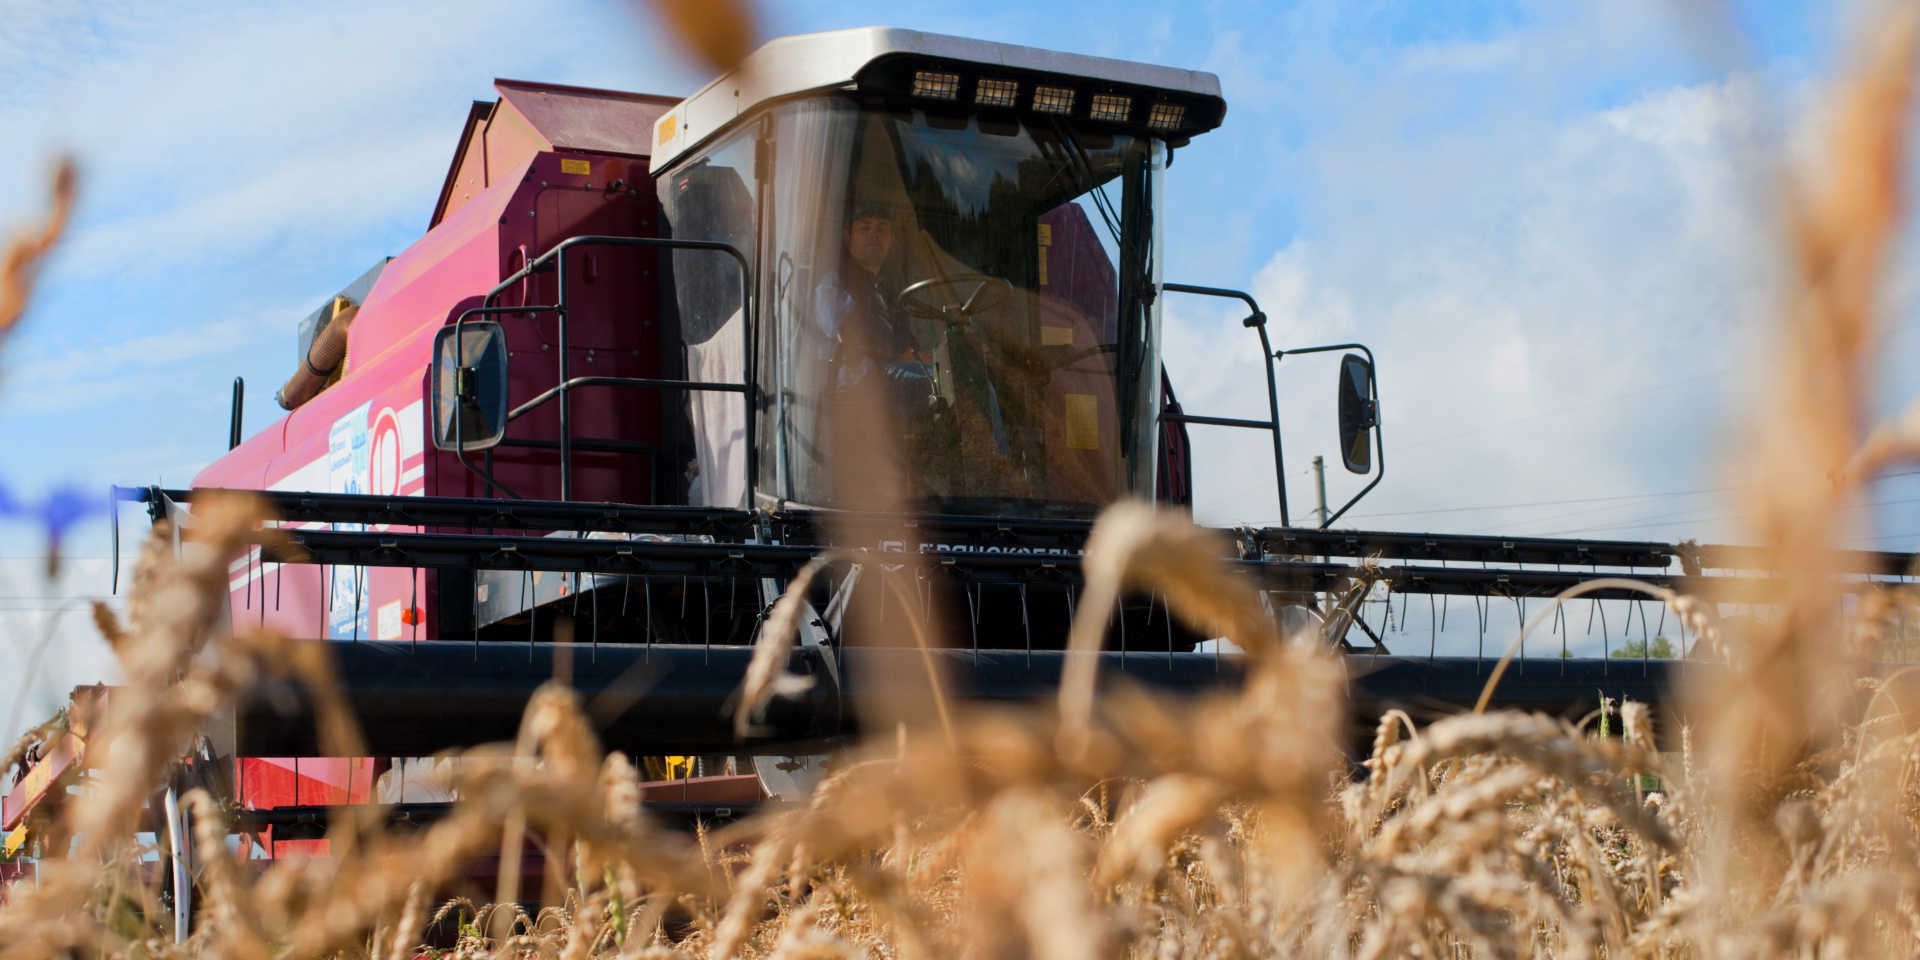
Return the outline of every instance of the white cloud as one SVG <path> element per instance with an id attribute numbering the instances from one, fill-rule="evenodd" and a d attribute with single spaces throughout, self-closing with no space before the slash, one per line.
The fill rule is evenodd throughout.
<path id="1" fill-rule="evenodd" d="M 1379 354 L 1388 477 L 1350 522 L 1360 527 L 1408 527 L 1407 517 L 1369 521 L 1365 515 L 1666 491 L 1711 484 L 1723 378 L 1699 378 L 1743 364 L 1745 330 L 1769 301 L 1767 223 L 1755 214 L 1753 182 L 1765 172 L 1752 146 L 1753 80 L 1736 78 L 1651 92 L 1622 106 L 1564 117 L 1550 111 L 1500 110 L 1411 138 L 1402 116 L 1352 110 L 1302 148 L 1324 187 L 1312 203 L 1306 235 L 1279 251 L 1254 276 L 1252 289 L 1270 315 L 1278 347 L 1361 339 Z M 1266 406 L 1256 347 L 1234 317 L 1170 302 L 1168 338 L 1172 371 L 1189 411 L 1253 417 Z M 1334 456 L 1333 360 L 1302 357 L 1280 364 L 1291 501 L 1297 519 L 1313 504 L 1305 469 L 1312 455 Z M 1217 522 L 1274 518 L 1271 460 L 1243 436 L 1217 440 L 1196 430 L 1201 517 Z M 1414 522 L 1437 529 L 1554 532 L 1659 513 L 1674 501 L 1655 501 L 1559 520 L 1571 507 L 1427 515 Z M 1330 477 L 1335 505 L 1362 481 Z M 1358 96 L 1370 103 L 1393 103 L 1391 77 L 1382 90 Z M 1690 533 L 1725 532 L 1681 520 Z"/>
<path id="2" fill-rule="evenodd" d="M 276 342 L 280 339 L 278 325 L 263 322 L 282 318 L 289 310 L 283 307 L 252 318 L 229 317 L 205 322 L 188 328 L 107 343 L 83 343 L 56 347 L 42 343 L 8 360 L 10 374 L 0 396 L 7 399 L 11 414 L 38 415 L 118 405 L 151 392 L 154 382 L 174 376 L 190 361 L 231 353 L 267 339 L 270 330 Z"/>

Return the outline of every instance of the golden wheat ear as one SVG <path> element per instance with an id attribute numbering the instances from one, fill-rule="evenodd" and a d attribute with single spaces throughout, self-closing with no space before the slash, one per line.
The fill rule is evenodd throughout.
<path id="1" fill-rule="evenodd" d="M 24 314 L 31 297 L 41 264 L 59 242 L 67 226 L 76 194 L 78 177 L 72 159 L 63 158 L 57 163 L 49 191 L 52 208 L 43 224 L 21 230 L 9 239 L 4 255 L 0 255 L 0 345 L 4 342 Z"/>

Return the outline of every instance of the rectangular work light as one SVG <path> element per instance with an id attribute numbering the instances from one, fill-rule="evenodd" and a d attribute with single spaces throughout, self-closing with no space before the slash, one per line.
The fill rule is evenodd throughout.
<path id="1" fill-rule="evenodd" d="M 1070 88 L 1050 86 L 1037 86 L 1034 91 L 1031 109 L 1042 113 L 1066 115 L 1071 113 L 1076 92 Z"/>
<path id="2" fill-rule="evenodd" d="M 1089 115 L 1092 120 L 1114 122 L 1124 122 L 1130 113 L 1131 97 L 1107 94 L 1097 94 L 1092 97 Z"/>
<path id="3" fill-rule="evenodd" d="M 1185 105 L 1163 102 L 1156 102 L 1151 106 L 1147 120 L 1148 128 L 1160 130 L 1171 130 L 1179 127 L 1184 122 Z"/>
<path id="4" fill-rule="evenodd" d="M 918 97 L 951 101 L 957 99 L 960 80 L 959 74 L 936 71 L 921 70 L 915 73 L 912 95 Z"/>
<path id="5" fill-rule="evenodd" d="M 1019 86 L 1018 82 L 1010 80 L 982 78 L 978 82 L 976 88 L 975 103 L 980 106 L 993 107 L 1011 107 L 1016 106 Z"/>

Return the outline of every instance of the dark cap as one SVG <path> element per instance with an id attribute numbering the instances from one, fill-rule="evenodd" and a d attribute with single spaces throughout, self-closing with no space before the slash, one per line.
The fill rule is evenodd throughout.
<path id="1" fill-rule="evenodd" d="M 862 201 L 855 205 L 847 219 L 848 224 L 864 218 L 877 218 L 892 222 L 893 218 L 890 206 L 881 201 L 869 199 Z"/>

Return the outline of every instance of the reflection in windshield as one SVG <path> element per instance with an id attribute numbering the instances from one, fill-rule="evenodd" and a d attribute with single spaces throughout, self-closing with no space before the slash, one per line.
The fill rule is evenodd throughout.
<path id="1" fill-rule="evenodd" d="M 1147 272 L 1149 142 L 1120 135 L 1068 133 L 1065 127 L 860 108 L 848 101 L 822 98 L 778 107 L 772 129 L 778 157 L 772 188 L 781 222 L 770 223 L 772 356 L 783 425 L 774 438 L 766 479 L 802 503 L 835 505 L 827 468 L 836 444 L 858 440 L 831 436 L 835 405 L 880 391 L 888 404 L 915 506 L 924 510 L 974 513 L 1085 514 L 1119 497 L 1137 471 L 1151 471 L 1148 451 L 1135 452 L 1130 420 L 1146 399 L 1146 303 L 1137 293 Z"/>

